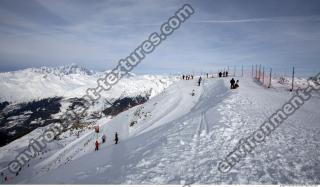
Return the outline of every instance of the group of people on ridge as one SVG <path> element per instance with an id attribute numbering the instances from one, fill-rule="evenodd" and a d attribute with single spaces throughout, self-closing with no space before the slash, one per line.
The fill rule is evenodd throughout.
<path id="1" fill-rule="evenodd" d="M 230 87 L 231 89 L 235 89 L 239 88 L 239 80 L 235 81 L 233 77 L 230 81 Z M 218 76 L 219 78 L 223 77 L 227 77 L 229 76 L 229 72 L 227 71 L 220 71 L 218 74 Z M 194 76 L 192 75 L 184 75 L 183 73 L 182 78 L 184 80 L 189 80 L 194 78 Z M 203 79 L 201 76 L 200 76 L 197 82 L 197 85 L 200 86 Z M 191 95 L 194 96 L 195 94 L 195 90 L 192 90 L 192 91 Z M 207 72 L 206 74 L 204 74 L 208 77 L 206 78 L 209 78 L 209 74 Z M 213 79 L 213 76 L 212 77 Z"/>
<path id="2" fill-rule="evenodd" d="M 219 74 L 219 78 L 224 77 L 228 77 L 228 73 L 229 75 L 228 71 L 225 71 L 221 72 L 220 70 Z"/>
<path id="3" fill-rule="evenodd" d="M 185 80 L 189 80 L 194 78 L 194 76 L 192 75 L 182 75 L 182 79 Z"/>
<path id="4" fill-rule="evenodd" d="M 100 144 L 98 140 L 96 140 L 95 145 L 95 151 L 98 151 L 99 150 L 99 146 Z M 115 144 L 118 144 L 119 138 L 118 139 L 118 134 L 116 131 L 115 135 L 115 139 L 114 137 Z M 106 142 L 106 135 L 104 134 L 101 138 L 101 142 L 104 143 Z"/>
<path id="5" fill-rule="evenodd" d="M 185 80 L 191 80 L 189 79 L 193 80 L 194 79 L 194 75 L 182 75 L 182 79 Z M 202 79 L 202 77 L 200 76 L 197 82 L 198 84 L 198 86 L 200 86 Z M 208 77 L 208 74 L 207 75 Z"/>

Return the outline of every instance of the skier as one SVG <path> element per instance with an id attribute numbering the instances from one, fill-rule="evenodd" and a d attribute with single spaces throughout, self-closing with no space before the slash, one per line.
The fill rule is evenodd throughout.
<path id="1" fill-rule="evenodd" d="M 99 144 L 98 140 L 96 140 L 95 145 L 95 151 L 98 151 L 99 149 Z"/>
<path id="2" fill-rule="evenodd" d="M 209 78 L 209 74 L 207 73 L 206 72 L 207 78 Z"/>
<path id="3" fill-rule="evenodd" d="M 235 81 L 233 77 L 230 81 L 231 86 L 230 87 L 231 89 L 235 89 L 234 88 Z"/>
<path id="4" fill-rule="evenodd" d="M 228 71 L 226 71 L 226 77 L 228 77 Z"/>
<path id="5" fill-rule="evenodd" d="M 195 90 L 193 88 L 191 95 L 194 96 L 195 94 Z"/>
<path id="6" fill-rule="evenodd" d="M 106 139 L 105 133 L 102 137 L 102 143 L 105 143 Z"/>
<path id="7" fill-rule="evenodd" d="M 222 76 L 222 72 L 219 72 L 219 78 L 223 77 Z"/>
<path id="8" fill-rule="evenodd" d="M 185 75 L 182 76 L 182 77 L 184 81 Z"/>
<path id="9" fill-rule="evenodd" d="M 226 77 L 226 72 L 224 71 L 223 73 L 223 77 Z"/>
<path id="10" fill-rule="evenodd" d="M 198 86 L 200 86 L 202 79 L 200 75 L 198 82 Z"/>
<path id="11" fill-rule="evenodd" d="M 115 140 L 114 138 L 115 144 L 118 144 L 118 135 L 116 131 L 115 136 Z"/>

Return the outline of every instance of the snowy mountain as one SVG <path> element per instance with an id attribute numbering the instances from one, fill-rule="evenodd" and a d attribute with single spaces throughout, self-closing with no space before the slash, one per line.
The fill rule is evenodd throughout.
<path id="1" fill-rule="evenodd" d="M 27 184 L 319 184 L 320 142 L 319 136 L 320 130 L 318 123 L 320 119 L 319 111 L 320 97 L 319 92 L 313 92 L 310 100 L 293 115 L 287 119 L 251 153 L 227 173 L 221 173 L 217 167 L 218 163 L 237 147 L 239 140 L 246 137 L 256 130 L 271 115 L 283 106 L 294 93 L 281 88 L 281 84 L 277 84 L 269 90 L 251 78 L 240 78 L 240 88 L 236 90 L 229 90 L 229 79 L 223 78 L 216 78 L 204 79 L 202 85 L 197 87 L 196 80 L 186 80 L 174 81 L 166 88 L 146 101 L 111 117 L 103 117 L 86 126 L 68 130 L 61 134 L 59 140 L 52 142 L 34 158 L 29 161 L 28 166 L 24 166 L 17 176 L 6 171 L 5 166 L 20 152 L 28 146 L 28 140 L 38 136 L 44 131 L 45 127 L 39 128 L 27 135 L 1 148 L 0 163 L 6 176 L 11 178 L 5 183 L 14 184 L 18 183 Z M 100 142 L 103 134 L 107 137 L 106 143 L 100 145 L 100 151 L 93 151 L 96 139 Z M 114 145 L 114 135 L 116 131 L 119 135 L 119 144 Z M 95 133 L 93 127 L 97 125 L 101 128 L 99 134 Z M 141 80 L 145 83 L 149 75 Z M 194 90 L 195 96 L 190 94 Z"/>
<path id="2" fill-rule="evenodd" d="M 74 110 L 75 106 L 85 102 L 79 99 L 85 94 L 86 89 L 96 87 L 96 80 L 101 77 L 103 73 L 95 73 L 79 66 L 73 65 L 55 68 L 41 67 L 43 68 L 31 68 L 14 72 L 0 73 L 0 147 L 20 137 L 25 135 L 39 127 L 43 127 L 56 122 L 61 122 L 60 115 L 67 110 Z M 101 99 L 92 105 L 88 111 L 88 116 L 83 121 L 84 125 L 89 120 L 96 120 L 106 115 L 115 115 L 129 108 L 142 103 L 160 93 L 173 82 L 176 78 L 165 76 L 160 76 L 148 75 L 138 76 L 131 74 L 124 78 L 108 92 L 103 92 Z"/>
<path id="3" fill-rule="evenodd" d="M 50 68 L 46 67 L 35 69 L 37 68 L 31 68 L 12 72 L 0 73 L 0 102 L 8 101 L 9 102 L 22 102 L 31 101 L 35 99 L 41 99 L 51 97 L 65 97 L 69 98 L 74 97 L 82 97 L 87 88 L 93 88 L 97 86 L 96 80 L 103 76 L 103 73 L 95 73 L 79 66 L 75 65 L 66 66 L 55 68 Z M 122 96 L 134 96 L 142 92 L 152 89 L 152 94 L 154 95 L 168 86 L 173 79 L 167 76 L 161 76 L 147 75 L 137 76 L 133 74 L 130 74 L 124 78 L 111 90 L 104 94 L 105 97 L 112 98 L 116 98 Z"/>
<path id="4" fill-rule="evenodd" d="M 65 96 L 66 91 L 72 90 L 84 84 L 88 84 L 85 81 L 93 74 L 88 70 L 76 65 L 71 65 L 69 66 L 57 67 L 53 68 L 49 67 L 34 68 L 30 68 L 22 70 L 10 72 L 0 73 L 0 85 L 1 89 L 0 96 L 0 101 L 19 102 L 30 101 L 36 99 L 58 96 Z"/>

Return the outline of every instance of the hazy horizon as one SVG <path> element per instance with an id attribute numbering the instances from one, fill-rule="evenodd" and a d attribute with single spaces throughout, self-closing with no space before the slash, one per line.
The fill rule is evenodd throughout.
<path id="1" fill-rule="evenodd" d="M 304 78 L 308 78 L 312 76 L 315 76 L 320 71 L 317 69 L 307 68 L 300 66 L 287 66 L 283 67 L 279 66 L 263 66 L 262 64 L 261 68 L 265 67 L 265 71 L 267 75 L 269 75 L 270 69 L 271 67 L 272 69 L 274 77 L 275 76 L 286 76 L 290 77 L 292 74 L 292 68 L 295 67 L 295 75 L 298 77 Z M 227 71 L 228 66 L 224 67 L 214 67 L 210 69 L 203 70 L 177 71 L 165 71 L 161 72 L 157 71 L 139 71 L 131 72 L 138 75 L 144 75 L 148 74 L 153 75 L 170 75 L 187 74 L 191 74 L 193 73 L 198 75 L 201 74 L 205 75 L 206 73 L 213 74 L 217 74 L 217 72 L 222 71 Z M 30 67 L 22 68 L 13 70 L 5 71 L 0 71 L 0 73 L 3 73 L 16 71 L 23 70 L 31 68 L 41 68 L 45 67 L 52 68 L 56 68 L 66 66 L 76 65 L 84 68 L 88 70 L 101 73 L 112 69 L 99 70 L 91 69 L 85 66 L 74 63 L 71 64 L 68 64 L 56 66 L 52 65 L 48 66 Z M 249 75 L 251 75 L 252 70 L 252 65 L 248 66 L 243 66 L 244 72 L 244 74 Z M 236 66 L 236 76 L 240 76 L 242 72 L 242 66 Z M 235 67 L 233 66 L 229 66 L 229 72 L 232 76 L 234 73 Z M 255 72 L 255 65 L 259 68 L 259 64 L 256 64 L 254 65 L 254 74 Z"/>

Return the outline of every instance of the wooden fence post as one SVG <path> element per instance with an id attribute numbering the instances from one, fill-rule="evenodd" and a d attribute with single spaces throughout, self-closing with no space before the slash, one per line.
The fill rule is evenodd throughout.
<path id="1" fill-rule="evenodd" d="M 292 87 L 290 91 L 293 91 L 294 87 L 294 79 L 295 71 L 295 67 L 293 67 L 292 78 Z"/>
<path id="2" fill-rule="evenodd" d="M 272 78 L 271 79 L 272 75 L 272 68 L 270 68 L 270 73 L 269 84 L 268 88 L 272 87 L 271 86 L 271 82 Z"/>
<path id="3" fill-rule="evenodd" d="M 243 76 L 243 64 L 242 66 L 242 78 Z"/>
<path id="4" fill-rule="evenodd" d="M 252 64 L 252 66 L 252 76 L 253 78 L 253 74 L 254 68 Z"/>
<path id="5" fill-rule="evenodd" d="M 261 63 L 259 66 L 259 76 L 258 77 L 260 82 L 261 76 Z"/>
<path id="6" fill-rule="evenodd" d="M 263 72 L 262 83 L 264 86 L 264 80 L 265 72 L 265 68 L 263 66 Z"/>
<path id="7" fill-rule="evenodd" d="M 257 80 L 257 70 L 258 72 L 257 68 L 257 64 L 256 66 L 256 73 L 255 77 Z"/>

